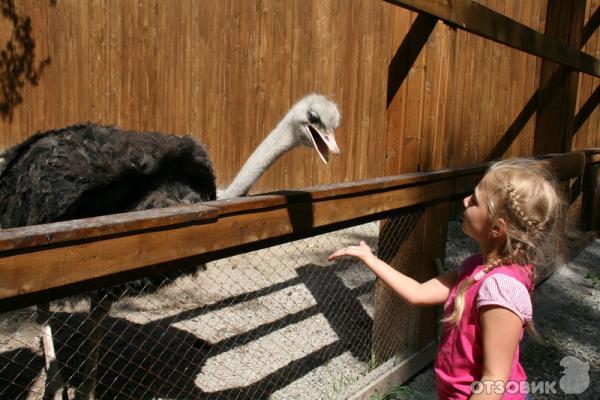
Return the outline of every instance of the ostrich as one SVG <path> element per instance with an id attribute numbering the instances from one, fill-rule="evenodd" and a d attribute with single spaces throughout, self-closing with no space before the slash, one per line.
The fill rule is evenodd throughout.
<path id="1" fill-rule="evenodd" d="M 155 132 L 126 132 L 116 128 L 87 123 L 37 134 L 5 152 L 0 158 L 0 205 L 0 228 L 8 228 L 52 222 L 212 200 L 216 198 L 215 174 L 205 148 L 188 136 L 165 135 Z M 312 146 L 324 163 L 329 161 L 329 153 L 340 154 L 333 133 L 339 124 L 340 116 L 337 106 L 321 95 L 311 94 L 297 102 L 248 159 L 233 181 L 218 197 L 224 199 L 246 195 L 253 184 L 281 155 L 298 145 Z"/>
<path id="2" fill-rule="evenodd" d="M 214 200 L 217 196 L 214 170 L 204 147 L 189 136 L 167 135 L 155 132 L 133 132 L 89 123 L 36 134 L 10 149 L 0 156 L 0 228 L 8 228 L 147 209 Z M 333 132 L 340 124 L 340 114 L 336 104 L 321 95 L 311 94 L 296 103 L 248 159 L 230 185 L 219 194 L 220 200 L 246 195 L 251 187 L 281 155 L 299 145 L 313 147 L 322 161 L 328 163 L 330 154 L 340 154 Z M 55 358 L 48 319 L 49 307 L 46 303 L 37 315 L 41 316 L 48 379 Z M 94 342 L 99 343 L 102 334 L 98 328 L 100 322 L 109 312 L 113 295 L 100 306 L 91 304 Z M 46 382 L 46 394 L 56 393 L 63 384 L 59 374 L 55 373 L 56 381 Z M 94 376 L 91 382 L 84 383 L 82 390 L 83 398 L 93 394 Z M 98 346 L 94 346 L 92 364 L 85 367 L 88 373 L 95 371 Z"/>

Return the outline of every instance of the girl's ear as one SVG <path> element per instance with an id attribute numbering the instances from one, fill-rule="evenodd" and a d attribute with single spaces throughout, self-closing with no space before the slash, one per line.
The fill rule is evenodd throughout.
<path id="1" fill-rule="evenodd" d="M 498 218 L 495 223 L 491 229 L 490 233 L 490 237 L 494 238 L 498 238 L 506 235 L 507 231 L 507 226 L 506 221 L 502 218 Z"/>

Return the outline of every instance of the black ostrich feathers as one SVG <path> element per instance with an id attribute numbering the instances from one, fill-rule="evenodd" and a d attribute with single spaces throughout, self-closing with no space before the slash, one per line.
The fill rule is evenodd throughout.
<path id="1" fill-rule="evenodd" d="M 5 167 L 0 176 L 0 228 L 8 228 L 147 209 L 212 200 L 216 198 L 215 174 L 205 148 L 189 136 L 168 135 L 155 132 L 140 132 L 124 131 L 118 128 L 87 123 L 50 131 L 38 133 L 3 153 Z"/>

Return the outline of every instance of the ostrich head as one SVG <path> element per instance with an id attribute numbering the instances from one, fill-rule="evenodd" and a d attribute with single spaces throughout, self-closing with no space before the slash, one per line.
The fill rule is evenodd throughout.
<path id="1" fill-rule="evenodd" d="M 336 104 L 330 101 L 322 95 L 312 94 L 305 97 L 293 106 L 286 117 L 282 122 L 286 122 L 290 125 L 289 129 L 293 133 L 294 139 L 297 143 L 314 148 L 320 158 L 324 163 L 328 163 L 330 153 L 338 155 L 340 151 L 335 140 L 334 131 L 340 125 L 340 113 Z"/>
<path id="2" fill-rule="evenodd" d="M 218 194 L 218 198 L 231 198 L 246 195 L 251 187 L 266 170 L 271 165 L 284 153 L 299 145 L 304 145 L 314 148 L 323 162 L 328 163 L 330 153 L 336 154 L 340 152 L 335 140 L 334 131 L 340 124 L 340 113 L 335 103 L 318 94 L 312 94 L 303 98 L 292 107 L 278 125 L 263 141 L 246 162 L 229 187 Z"/>

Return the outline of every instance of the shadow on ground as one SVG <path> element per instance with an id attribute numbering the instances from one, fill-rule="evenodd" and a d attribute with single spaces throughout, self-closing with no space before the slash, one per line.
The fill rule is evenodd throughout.
<path id="1" fill-rule="evenodd" d="M 358 299 L 373 288 L 373 280 L 353 289 L 346 287 L 338 275 L 339 268 L 308 264 L 297 269 L 298 278 L 253 292 L 225 299 L 219 303 L 188 310 L 179 314 L 143 324 L 135 323 L 125 319 L 109 317 L 104 319 L 102 325 L 106 332 L 101 342 L 97 372 L 96 399 L 152 399 L 157 398 L 248 399 L 265 398 L 349 350 L 355 358 L 367 363 L 370 357 L 372 321 Z M 294 361 L 247 386 L 207 393 L 199 389 L 195 380 L 208 359 L 269 334 L 279 329 L 310 317 L 322 313 L 339 340 Z M 276 321 L 265 324 L 215 343 L 209 343 L 186 331 L 173 326 L 176 322 L 190 319 L 212 311 L 248 301 L 302 282 L 316 301 L 316 305 Z M 58 363 L 63 378 L 69 387 L 80 388 L 84 380 L 84 361 L 90 354 L 86 351 L 92 325 L 86 313 L 53 312 L 50 324 L 53 331 Z M 0 354 L 0 381 L 7 385 L 0 393 L 0 397 L 15 399 L 25 398 L 43 368 L 44 357 L 28 348 Z M 222 371 L 228 375 L 232 371 Z"/>

